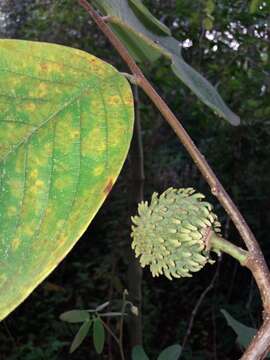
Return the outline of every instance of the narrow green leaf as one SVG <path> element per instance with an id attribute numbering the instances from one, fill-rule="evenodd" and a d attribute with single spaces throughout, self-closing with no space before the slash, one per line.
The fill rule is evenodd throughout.
<path id="1" fill-rule="evenodd" d="M 145 26 L 155 33 L 159 35 L 167 36 L 171 36 L 171 32 L 169 28 L 154 17 L 146 7 L 142 4 L 141 0 L 128 0 L 130 6 L 134 12 L 135 14 Z"/>
<path id="2" fill-rule="evenodd" d="M 102 317 L 117 317 L 125 315 L 127 315 L 125 312 L 124 314 L 120 312 L 106 312 L 108 313 L 103 313 L 99 315 Z"/>
<path id="3" fill-rule="evenodd" d="M 212 15 L 213 11 L 214 13 L 215 7 L 215 2 L 212 0 L 207 0 L 206 3 L 205 7 L 205 11 L 207 15 Z"/>
<path id="4" fill-rule="evenodd" d="M 109 306 L 110 302 L 108 301 L 104 303 L 98 306 L 97 305 L 96 311 L 101 311 L 107 307 Z"/>
<path id="5" fill-rule="evenodd" d="M 178 56 L 173 56 L 172 67 L 173 72 L 177 75 L 177 77 L 183 81 L 204 103 L 213 109 L 219 115 L 226 118 L 233 125 L 239 125 L 240 121 L 239 117 L 235 114 L 228 108 L 219 94 L 207 80 L 184 61 Z"/>
<path id="6" fill-rule="evenodd" d="M 149 360 L 149 358 L 146 354 L 142 346 L 138 345 L 139 346 L 135 346 L 132 350 L 132 360 Z"/>
<path id="7" fill-rule="evenodd" d="M 24 300 L 43 279 L 47 277 L 72 248 L 84 232 L 106 198 L 117 178 L 127 154 L 133 130 L 133 99 L 130 86 L 125 77 L 108 64 L 93 56 L 79 50 L 53 44 L 0 39 L 0 321 Z"/>
<path id="8" fill-rule="evenodd" d="M 214 87 L 201 75 L 194 69 L 185 62 L 181 54 L 181 43 L 168 34 L 159 35 L 149 27 L 141 17 L 143 11 L 141 11 L 139 17 L 138 12 L 134 12 L 135 3 L 138 11 L 140 0 L 104 0 L 98 1 L 92 0 L 100 10 L 105 12 L 106 15 L 109 15 L 109 24 L 111 28 L 127 48 L 136 61 L 143 62 L 155 62 L 160 56 L 164 56 L 170 60 L 173 73 L 198 96 L 200 100 L 233 125 L 239 125 L 240 121 L 239 117 L 230 110 Z M 212 0 L 208 5 L 212 11 L 213 9 Z"/>
<path id="9" fill-rule="evenodd" d="M 231 316 L 226 310 L 222 309 L 221 312 L 224 316 L 229 326 L 233 329 L 237 336 L 236 342 L 239 344 L 242 349 L 246 349 L 257 332 L 257 329 L 250 327 L 247 326 L 238 321 Z M 270 358 L 270 352 L 267 357 L 268 358 Z"/>
<path id="10" fill-rule="evenodd" d="M 250 0 L 249 11 L 252 14 L 256 13 L 259 7 L 259 5 L 264 1 L 262 0 Z"/>
<path id="11" fill-rule="evenodd" d="M 85 310 L 72 310 L 63 313 L 60 315 L 60 319 L 63 321 L 71 323 L 76 323 L 88 321 L 90 318 L 90 317 L 89 313 Z"/>
<path id="12" fill-rule="evenodd" d="M 68 352 L 72 353 L 79 347 L 88 334 L 89 331 L 91 326 L 92 321 L 88 321 L 84 322 L 75 336 L 70 348 L 70 351 Z"/>
<path id="13" fill-rule="evenodd" d="M 144 63 L 149 62 L 154 62 L 159 59 L 162 54 L 160 48 L 146 38 L 142 40 L 139 34 L 124 24 L 116 18 L 112 18 L 111 21 L 111 28 L 113 31 L 126 46 L 130 54 L 136 61 Z"/>
<path id="14" fill-rule="evenodd" d="M 158 359 L 156 360 L 178 360 L 181 354 L 182 350 L 181 346 L 176 344 L 168 347 L 163 350 L 158 357 Z"/>
<path id="15" fill-rule="evenodd" d="M 207 17 L 203 20 L 203 27 L 206 28 L 204 29 L 209 31 L 212 30 L 213 26 L 213 20 L 211 18 Z"/>
<path id="16" fill-rule="evenodd" d="M 100 354 L 102 353 L 104 347 L 105 337 L 105 332 L 104 327 L 101 320 L 98 318 L 97 317 L 94 321 L 93 330 L 93 339 L 95 348 L 97 353 Z"/>

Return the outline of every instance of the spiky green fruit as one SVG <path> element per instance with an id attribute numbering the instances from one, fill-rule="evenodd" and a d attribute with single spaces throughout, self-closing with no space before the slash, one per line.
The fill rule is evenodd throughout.
<path id="1" fill-rule="evenodd" d="M 158 276 L 163 273 L 168 279 L 184 277 L 192 277 L 191 273 L 198 271 L 207 263 L 212 263 L 207 246 L 207 238 L 210 231 L 220 232 L 220 223 L 218 222 L 217 215 L 213 213 L 212 205 L 207 202 L 203 201 L 204 195 L 195 192 L 193 188 L 178 189 L 170 188 L 160 195 L 153 193 L 150 204 L 147 202 L 141 202 L 138 207 L 138 215 L 132 217 L 132 231 L 131 236 L 133 240 L 131 245 L 135 252 L 136 257 L 140 257 L 140 262 L 142 267 L 149 265 L 153 276 Z"/>

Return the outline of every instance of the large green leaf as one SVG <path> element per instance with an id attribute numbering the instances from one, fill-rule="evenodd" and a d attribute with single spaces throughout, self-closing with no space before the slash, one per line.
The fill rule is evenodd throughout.
<path id="1" fill-rule="evenodd" d="M 90 223 L 112 187 L 119 173 L 127 154 L 132 134 L 133 124 L 133 101 L 131 89 L 126 79 L 111 66 L 93 56 L 81 51 L 57 45 L 14 40 L 0 40 L 0 246 L 0 320 L 6 316 L 27 297 L 38 284 L 52 271 L 71 249 Z"/>
<path id="2" fill-rule="evenodd" d="M 108 21 L 111 28 L 128 49 L 136 61 L 141 62 L 155 62 L 160 56 L 164 56 L 170 60 L 172 69 L 176 76 L 195 93 L 197 97 L 216 112 L 220 116 L 224 118 L 234 125 L 238 125 L 240 121 L 239 117 L 229 109 L 215 88 L 207 80 L 188 64 L 184 60 L 181 54 L 181 44 L 174 38 L 170 34 L 169 30 L 157 20 L 151 14 L 139 0 L 91 0 L 103 13 L 109 16 Z"/>

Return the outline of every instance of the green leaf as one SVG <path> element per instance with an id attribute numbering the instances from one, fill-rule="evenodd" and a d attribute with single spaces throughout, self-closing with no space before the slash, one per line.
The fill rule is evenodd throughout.
<path id="1" fill-rule="evenodd" d="M 229 326 L 233 329 L 237 336 L 236 342 L 239 344 L 242 349 L 243 349 L 247 348 L 253 338 L 256 334 L 257 333 L 257 329 L 249 327 L 243 324 L 232 317 L 226 310 L 222 309 L 221 311 L 225 318 Z M 270 354 L 266 357 L 270 359 Z"/>
<path id="2" fill-rule="evenodd" d="M 84 232 L 109 193 L 118 176 L 128 151 L 133 131 L 133 98 L 129 82 L 110 65 L 91 55 L 81 51 L 53 44 L 1 39 L 0 44 L 0 320 L 4 318 L 26 298 L 53 270 L 72 248 Z"/>
<path id="3" fill-rule="evenodd" d="M 136 346 L 132 349 L 132 360 L 149 360 L 149 358 L 146 354 L 142 346 L 138 345 Z"/>
<path id="4" fill-rule="evenodd" d="M 205 11 L 207 15 L 212 15 L 213 11 L 214 13 L 215 7 L 215 2 L 212 0 L 207 0 L 206 3 L 205 7 Z"/>
<path id="5" fill-rule="evenodd" d="M 96 311 L 101 311 L 107 307 L 109 306 L 110 302 L 108 301 L 104 303 L 98 306 L 97 305 Z"/>
<path id="6" fill-rule="evenodd" d="M 227 120 L 233 125 L 239 125 L 240 121 L 239 117 L 230 110 L 214 87 L 201 75 L 194 69 L 185 62 L 181 54 L 181 43 L 168 34 L 158 35 L 157 31 L 153 31 L 151 27 L 146 24 L 134 9 L 134 3 L 140 4 L 138 0 L 102 0 L 98 1 L 92 0 L 100 10 L 109 16 L 108 23 L 111 28 L 127 48 L 135 60 L 139 62 L 153 62 L 162 56 L 170 60 L 174 74 L 200 98 L 205 104 L 211 108 L 220 116 Z"/>
<path id="7" fill-rule="evenodd" d="M 75 323 L 84 322 L 90 320 L 90 316 L 88 312 L 85 310 L 72 310 L 63 313 L 60 315 L 60 319 L 63 321 L 71 323 Z"/>
<path id="8" fill-rule="evenodd" d="M 181 354 L 182 350 L 181 346 L 176 344 L 168 347 L 163 350 L 158 357 L 158 359 L 156 360 L 178 360 Z"/>
<path id="9" fill-rule="evenodd" d="M 92 321 L 87 321 L 82 324 L 82 325 L 74 338 L 74 339 L 71 345 L 70 350 L 69 352 L 72 353 L 79 347 L 85 338 L 87 336 L 91 326 Z"/>
<path id="10" fill-rule="evenodd" d="M 213 20 L 211 18 L 207 17 L 203 20 L 203 27 L 207 30 L 209 31 L 212 30 L 213 26 Z"/>
<path id="11" fill-rule="evenodd" d="M 259 5 L 264 1 L 262 0 L 250 0 L 249 11 L 252 14 L 256 13 L 259 7 Z"/>
<path id="12" fill-rule="evenodd" d="M 105 334 L 104 327 L 101 320 L 98 318 L 97 317 L 94 321 L 93 330 L 93 339 L 95 348 L 97 353 L 100 354 L 102 353 L 104 346 L 105 338 Z"/>
<path id="13" fill-rule="evenodd" d="M 217 91 L 213 91 L 212 85 L 202 76 L 184 61 L 181 57 L 177 56 L 173 56 L 172 61 L 172 69 L 175 74 L 202 100 L 205 104 L 212 108 L 215 112 L 221 116 L 226 117 L 231 123 L 235 125 L 239 123 L 239 117 L 230 110 L 226 105 L 221 97 Z"/>
<path id="14" fill-rule="evenodd" d="M 118 18 L 114 18 L 110 26 L 113 31 L 125 45 L 128 50 L 130 54 L 136 61 L 141 62 L 154 62 L 159 59 L 162 54 L 159 47 L 152 42 L 147 39 L 142 39 L 139 34 L 133 31 L 132 29 L 125 25 L 120 21 L 118 21 Z"/>
<path id="15" fill-rule="evenodd" d="M 170 29 L 154 17 L 146 7 L 142 4 L 141 0 L 128 0 L 130 6 L 133 11 L 138 19 L 148 28 L 155 33 L 165 36 L 171 36 L 171 32 Z"/>
<path id="16" fill-rule="evenodd" d="M 116 312 L 106 312 L 108 313 L 103 313 L 99 315 L 102 317 L 116 317 L 123 316 L 124 314 L 124 316 L 128 315 L 126 313 Z"/>

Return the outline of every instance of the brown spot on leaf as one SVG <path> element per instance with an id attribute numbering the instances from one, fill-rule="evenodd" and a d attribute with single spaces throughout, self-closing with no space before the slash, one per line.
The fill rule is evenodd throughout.
<path id="1" fill-rule="evenodd" d="M 46 71 L 48 69 L 48 65 L 44 63 L 42 64 L 40 64 L 41 69 L 44 71 Z"/>
<path id="2" fill-rule="evenodd" d="M 109 193 L 111 190 L 113 186 L 113 180 L 110 178 L 108 182 L 103 191 L 106 195 L 109 194 Z"/>

